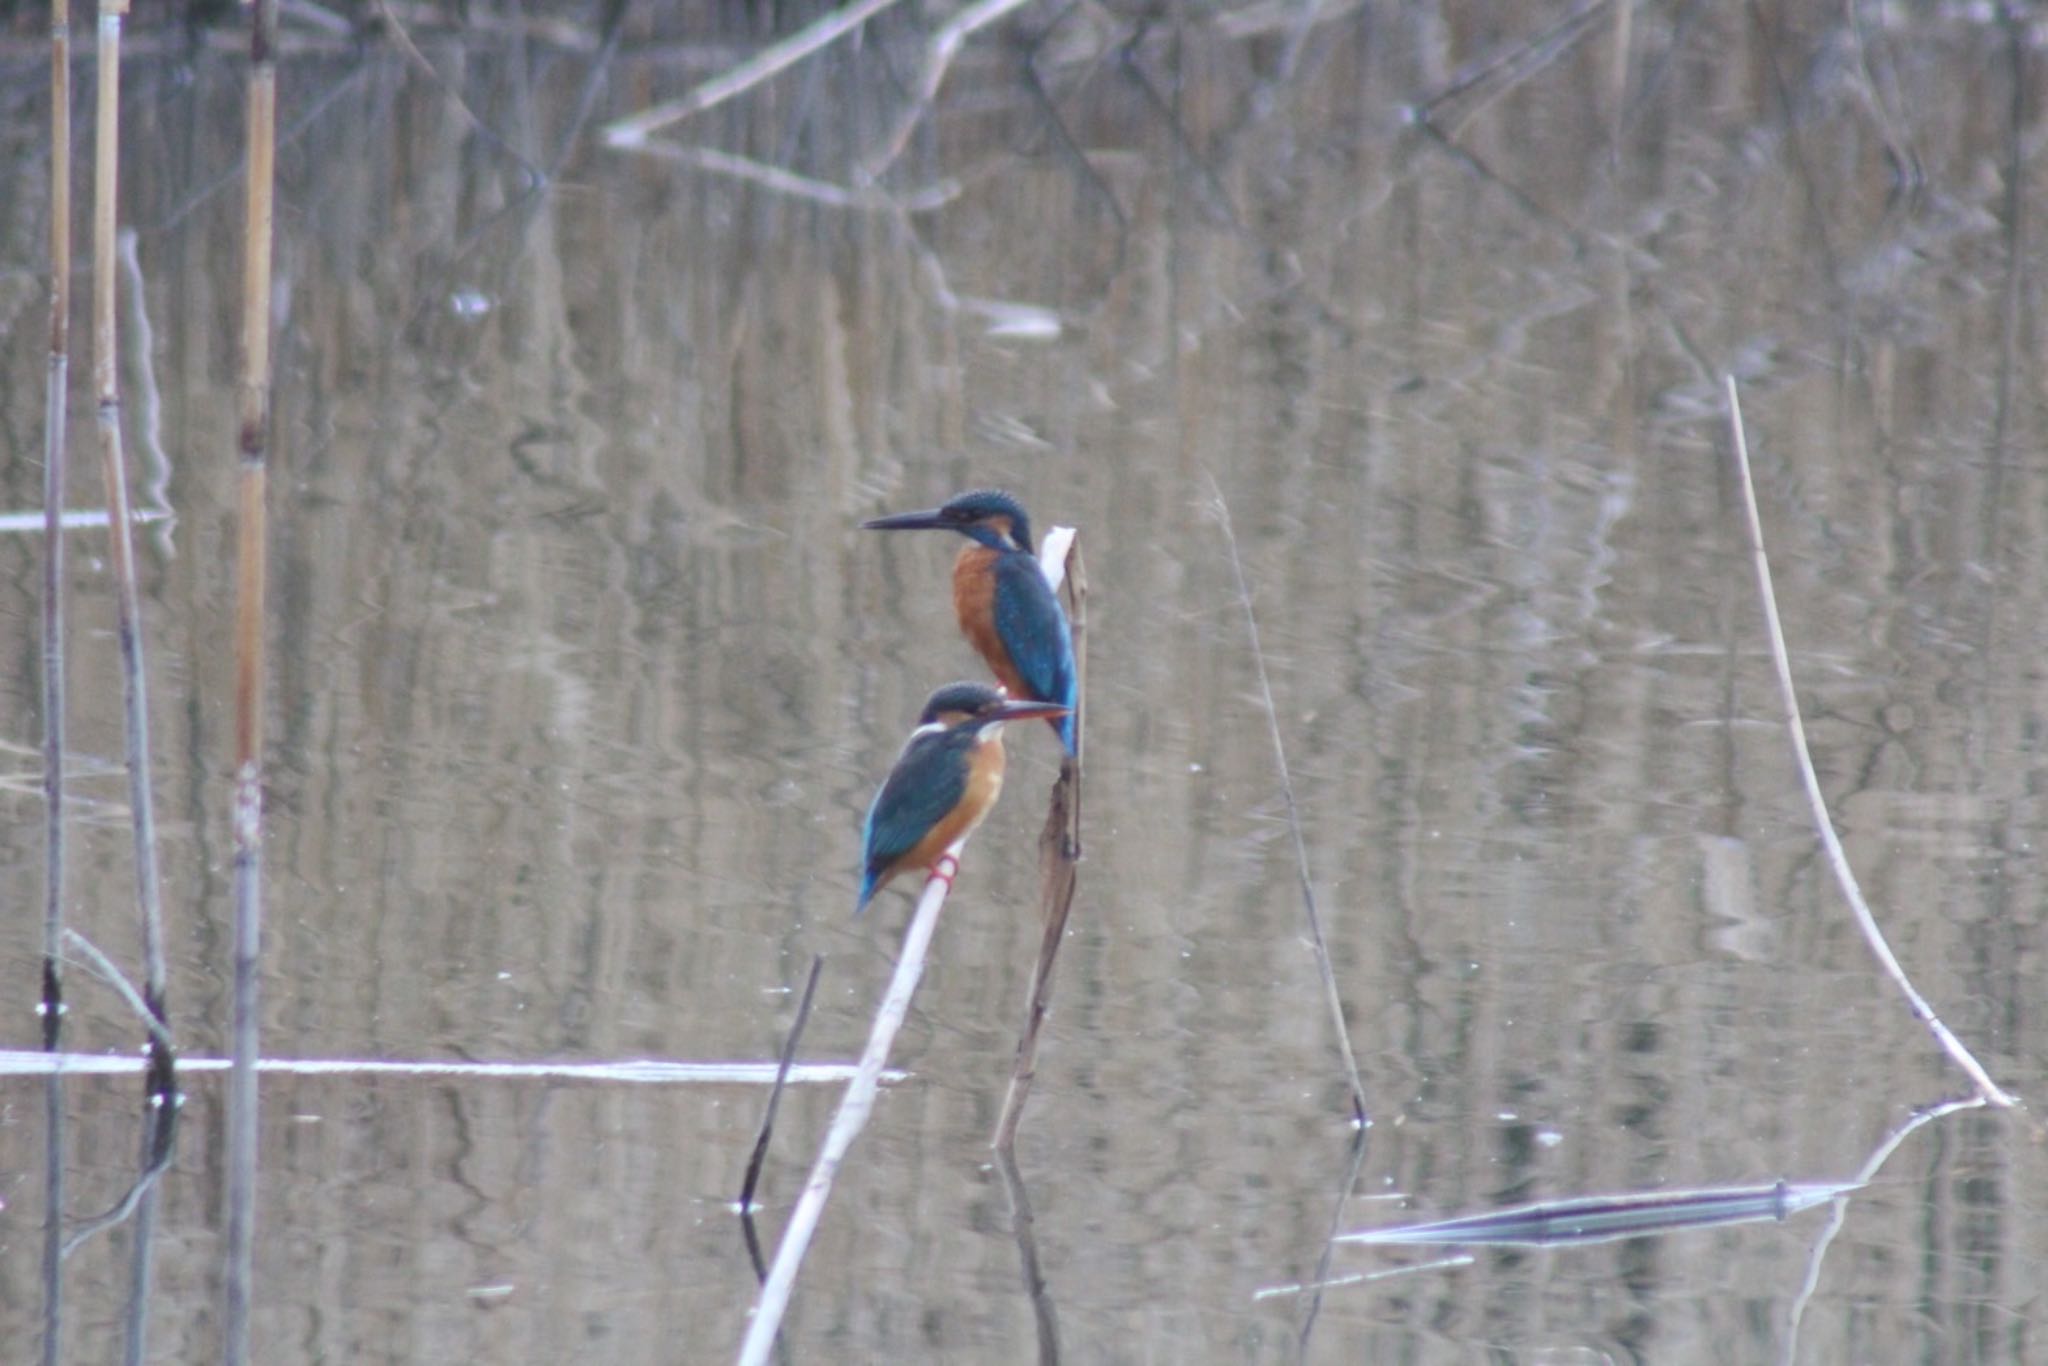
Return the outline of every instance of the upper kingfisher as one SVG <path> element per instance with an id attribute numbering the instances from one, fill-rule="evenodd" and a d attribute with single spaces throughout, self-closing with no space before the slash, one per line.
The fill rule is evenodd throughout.
<path id="1" fill-rule="evenodd" d="M 969 834 L 991 810 L 1000 792 L 1006 762 L 1000 732 L 1007 721 L 1039 717 L 1055 718 L 1066 710 L 1061 705 L 1029 700 L 1010 700 L 1000 689 L 973 682 L 959 682 L 937 689 L 926 702 L 918 724 L 869 807 L 863 827 L 863 873 L 855 911 L 857 915 L 887 881 L 907 869 L 935 869 L 951 845 Z"/>
<path id="2" fill-rule="evenodd" d="M 1050 719 L 1068 755 L 1076 752 L 1074 710 L 1077 705 L 1076 669 L 1068 620 L 1034 555 L 1028 517 L 1021 503 L 1005 492 L 978 489 L 958 495 L 939 508 L 880 517 L 861 523 L 864 529 L 952 529 L 974 542 L 960 552 L 953 571 L 954 606 L 961 630 L 1013 697 L 1056 704 L 1063 711 Z"/>

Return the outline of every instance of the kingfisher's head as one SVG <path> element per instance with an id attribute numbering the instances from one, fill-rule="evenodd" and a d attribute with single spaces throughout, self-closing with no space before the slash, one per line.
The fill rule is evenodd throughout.
<path id="1" fill-rule="evenodd" d="M 862 523 L 863 529 L 950 529 L 966 535 L 981 544 L 1000 550 L 1020 550 L 1030 554 L 1033 549 L 1028 517 L 1020 501 L 1000 490 L 975 490 L 958 495 L 938 508 L 870 519 Z"/>

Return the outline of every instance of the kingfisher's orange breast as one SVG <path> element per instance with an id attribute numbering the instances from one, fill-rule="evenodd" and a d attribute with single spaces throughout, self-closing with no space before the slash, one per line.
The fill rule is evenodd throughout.
<path id="1" fill-rule="evenodd" d="M 907 852 L 890 867 L 883 881 L 907 869 L 931 868 L 954 842 L 971 833 L 992 809 L 1000 793 L 1006 764 L 1006 756 L 999 735 L 981 742 L 970 752 L 968 780 L 960 801 L 945 815 Z"/>
<path id="2" fill-rule="evenodd" d="M 954 566 L 953 583 L 954 604 L 959 625 L 970 644 L 985 661 L 1013 699 L 1028 699 L 1034 696 L 1010 660 L 1009 653 L 997 631 L 995 617 L 996 564 L 998 551 L 973 543 L 961 551 Z"/>

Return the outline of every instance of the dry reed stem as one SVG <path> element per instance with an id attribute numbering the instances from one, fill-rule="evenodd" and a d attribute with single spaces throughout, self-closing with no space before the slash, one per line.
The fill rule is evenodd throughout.
<path id="1" fill-rule="evenodd" d="M 1010 1202 L 1012 1233 L 1018 1250 L 1023 1287 L 1033 1310 L 1040 1366 L 1057 1366 L 1061 1359 L 1057 1313 L 1042 1267 L 1035 1234 L 1035 1219 L 1024 1182 L 1012 1150 L 1005 1148 L 997 1151 L 996 1164 Z"/>
<path id="2" fill-rule="evenodd" d="M 118 373 L 116 276 L 119 161 L 119 84 L 121 29 L 126 0 L 110 0 L 100 10 L 93 244 L 93 337 L 97 424 L 101 433 L 102 469 L 108 513 L 109 560 L 116 592 L 118 637 L 123 667 L 126 741 L 137 891 L 145 961 L 144 997 L 154 1015 L 165 1019 L 167 979 L 153 810 L 146 664 L 122 438 Z M 153 1088 L 168 1095 L 169 1054 L 153 1052 Z"/>
<path id="3" fill-rule="evenodd" d="M 1322 922 L 1313 891 L 1308 855 L 1267 667 L 1260 640 L 1248 582 L 1238 548 L 1227 503 L 1213 474 L 1209 478 L 1215 512 L 1225 539 L 1246 624 L 1264 711 L 1267 719 L 1296 858 L 1299 887 L 1329 1013 L 1338 1041 L 1354 1107 L 1354 1122 L 1362 1128 L 1369 1122 L 1365 1095 Z"/>
<path id="4" fill-rule="evenodd" d="M 228 1087 L 228 1136 L 225 1360 L 232 1366 L 248 1361 L 258 1148 L 259 966 L 262 910 L 263 627 L 266 590 L 266 497 L 271 375 L 270 352 L 276 87 L 276 0 L 257 0 L 252 18 L 246 136 L 248 141 L 239 395 L 239 496 L 235 632 L 235 768 L 232 818 L 234 855 L 233 1064 Z"/>
<path id="5" fill-rule="evenodd" d="M 774 1347 L 797 1275 L 840 1168 L 852 1144 L 872 1112 L 882 1071 L 924 969 L 937 920 L 958 869 L 958 859 L 966 841 L 963 837 L 948 848 L 928 878 L 906 935 L 894 974 L 874 1018 L 854 1079 L 848 1084 L 783 1236 L 751 1317 L 738 1359 L 742 1366 L 763 1366 Z"/>
<path id="6" fill-rule="evenodd" d="M 60 962 L 64 924 L 63 907 L 65 872 L 63 803 L 66 702 L 63 594 L 65 566 L 63 519 L 67 457 L 67 403 L 70 341 L 71 197 L 70 41 L 68 0 L 54 0 L 51 39 L 51 147 L 50 298 L 43 503 L 44 546 L 42 624 L 44 735 L 44 795 L 46 806 L 46 872 L 44 936 L 43 1047 L 54 1052 L 58 1047 L 62 1013 Z"/>
<path id="7" fill-rule="evenodd" d="M 1928 1028 L 1944 1052 L 1967 1075 L 1981 1097 L 1998 1107 L 2014 1107 L 2018 1100 L 1996 1084 L 1963 1043 L 1946 1026 L 1914 986 L 1890 948 L 1867 903 L 1835 831 L 1814 768 L 1793 683 L 1787 651 L 1764 543 L 1736 381 L 1731 373 L 1723 379 L 1756 572 L 1773 663 L 1786 712 L 1789 735 L 1809 808 L 1831 869 L 1873 954 L 1908 1002 L 1912 1014 Z"/>
<path id="8" fill-rule="evenodd" d="M 1054 972 L 1071 913 L 1081 849 L 1080 816 L 1082 757 L 1085 742 L 1086 578 L 1076 532 L 1057 526 L 1045 537 L 1040 560 L 1057 593 L 1063 579 L 1069 596 L 1069 619 L 1076 664 L 1075 755 L 1063 756 L 1060 775 L 1052 789 L 1047 817 L 1040 838 L 1042 941 L 1027 991 L 1027 1010 L 1010 1079 L 990 1145 L 1000 1152 L 1011 1152 L 1035 1078 L 1036 1056 L 1043 1025 L 1048 1015 Z"/>
<path id="9" fill-rule="evenodd" d="M 108 548 L 117 606 L 117 632 L 123 675 L 125 754 L 129 782 L 137 900 L 144 954 L 143 1001 L 148 1014 L 167 1027 L 167 977 L 152 791 L 146 659 L 122 438 L 122 411 L 118 380 L 116 265 L 118 252 L 119 114 L 122 27 L 127 0 L 103 0 L 99 11 L 92 280 L 94 372 L 108 522 Z M 152 1030 L 146 1043 L 151 1110 L 143 1142 L 144 1173 L 136 1186 L 138 1217 L 132 1248 L 125 1359 L 139 1364 L 147 1353 L 148 1291 L 152 1280 L 156 1199 L 153 1172 L 168 1160 L 168 1114 L 176 1098 L 174 1053 L 162 1042 L 167 1030 Z"/>
<path id="10" fill-rule="evenodd" d="M 65 552 L 62 519 L 68 449 L 66 426 L 70 343 L 71 207 L 71 41 L 69 0 L 53 0 L 50 37 L 51 85 L 50 163 L 51 177 L 49 355 L 46 394 L 42 632 L 46 870 L 41 1000 L 43 1048 L 59 1053 L 64 1009 L 61 961 L 65 884 L 64 768 L 66 701 L 63 597 Z M 61 1359 L 63 1213 L 65 1206 L 63 1084 L 54 1069 L 45 1084 L 45 1144 L 42 1361 L 53 1366 Z"/>
<path id="11" fill-rule="evenodd" d="M 804 59 L 898 2 L 894 0 L 859 0 L 855 3 L 829 13 L 804 28 L 775 43 L 717 77 L 700 84 L 683 97 L 607 125 L 601 133 L 605 144 L 615 148 L 638 148 L 650 134 L 739 95 Z"/>

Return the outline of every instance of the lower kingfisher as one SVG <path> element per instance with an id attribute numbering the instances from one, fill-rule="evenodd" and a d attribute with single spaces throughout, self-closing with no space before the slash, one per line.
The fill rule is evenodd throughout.
<path id="1" fill-rule="evenodd" d="M 864 529 L 952 529 L 974 542 L 960 552 L 953 573 L 954 604 L 961 631 L 1013 697 L 1055 704 L 1061 711 L 1050 719 L 1067 753 L 1075 753 L 1076 672 L 1070 629 L 1065 615 L 1034 554 L 1027 513 L 1016 499 L 1001 491 L 981 490 L 960 494 L 939 508 L 880 517 L 861 523 Z"/>
<path id="2" fill-rule="evenodd" d="M 978 683 L 960 681 L 932 692 L 906 745 L 869 806 L 863 829 L 863 873 L 855 911 L 857 915 L 885 883 L 904 870 L 935 868 L 953 843 L 969 834 L 991 810 L 999 794 L 1006 762 L 1000 732 L 1007 721 L 1040 717 L 1055 718 L 1066 711 L 1060 704 L 1008 699 L 1000 689 Z"/>

